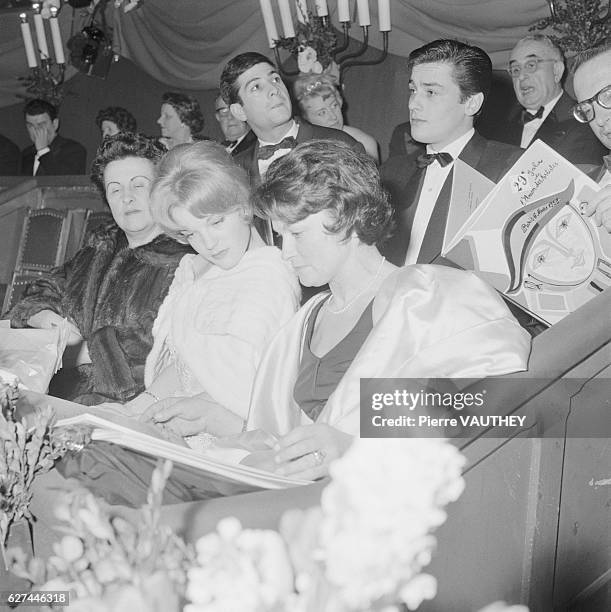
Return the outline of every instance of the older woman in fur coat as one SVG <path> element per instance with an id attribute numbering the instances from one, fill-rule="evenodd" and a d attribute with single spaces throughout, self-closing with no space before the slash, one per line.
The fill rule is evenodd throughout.
<path id="1" fill-rule="evenodd" d="M 159 308 L 167 293 L 179 261 L 191 249 L 164 235 L 150 215 L 149 194 L 156 164 L 165 151 L 152 140 L 135 134 L 119 134 L 103 141 L 92 167 L 92 179 L 109 203 L 114 220 L 96 230 L 88 239 L 86 245 L 69 261 L 29 286 L 20 302 L 12 309 L 10 316 L 13 327 L 49 328 L 56 326 L 66 317 L 72 328 L 70 344 L 80 346 L 75 366 L 62 369 L 51 382 L 50 394 L 88 405 L 109 401 L 126 402 L 143 390 L 144 363 L 152 345 L 152 326 Z"/>

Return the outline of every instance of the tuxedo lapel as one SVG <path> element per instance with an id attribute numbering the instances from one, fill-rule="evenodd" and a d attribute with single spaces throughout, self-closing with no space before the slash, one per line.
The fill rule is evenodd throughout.
<path id="1" fill-rule="evenodd" d="M 430 263 L 440 255 L 443 244 L 443 239 L 448 215 L 451 196 L 453 176 L 453 167 L 445 180 L 432 212 L 417 259 L 417 263 Z"/>
<path id="2" fill-rule="evenodd" d="M 299 119 L 298 126 L 298 130 L 296 138 L 296 141 L 298 145 L 309 141 L 314 139 L 313 128 L 309 123 Z"/>
<path id="3" fill-rule="evenodd" d="M 543 122 L 535 134 L 532 142 L 539 138 L 553 147 L 559 143 L 568 134 L 568 128 L 563 123 L 571 118 L 572 121 L 571 112 L 573 102 L 567 94 L 563 93 Z"/>
<path id="4" fill-rule="evenodd" d="M 415 161 L 415 156 L 398 156 L 386 162 L 393 166 L 389 171 L 394 180 L 392 185 L 387 185 L 391 194 L 395 216 L 396 227 L 392 236 L 381 248 L 382 254 L 392 263 L 399 266 L 404 264 L 415 213 L 424 178 L 424 170 L 417 167 Z"/>
<path id="5" fill-rule="evenodd" d="M 261 183 L 261 178 L 259 173 L 258 158 L 259 142 L 257 138 L 252 149 L 252 153 L 249 157 L 247 161 L 247 167 L 246 169 L 249 175 L 251 185 L 253 188 L 257 186 Z"/>

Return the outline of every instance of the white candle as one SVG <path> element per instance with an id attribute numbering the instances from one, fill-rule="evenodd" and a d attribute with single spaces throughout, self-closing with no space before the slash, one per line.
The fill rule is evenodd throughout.
<path id="1" fill-rule="evenodd" d="M 300 23 L 305 23 L 309 21 L 308 17 L 307 6 L 307 0 L 295 0 L 297 11 L 297 18 Z"/>
<path id="2" fill-rule="evenodd" d="M 21 21 L 21 29 L 23 41 L 25 49 L 28 66 L 29 68 L 33 68 L 37 67 L 37 62 L 30 27 L 25 13 L 21 13 L 19 17 Z"/>
<path id="3" fill-rule="evenodd" d="M 338 18 L 339 22 L 350 22 L 350 11 L 349 0 L 338 0 Z"/>
<path id="4" fill-rule="evenodd" d="M 316 12 L 319 17 L 324 17 L 328 16 L 328 9 L 326 0 L 315 0 L 315 4 Z"/>
<path id="5" fill-rule="evenodd" d="M 270 48 L 275 48 L 275 41 L 279 38 L 271 4 L 271 0 L 259 0 L 269 44 Z"/>
<path id="6" fill-rule="evenodd" d="M 380 32 L 389 31 L 391 30 L 390 3 L 390 0 L 378 0 L 379 29 Z"/>
<path id="7" fill-rule="evenodd" d="M 34 12 L 34 22 L 37 40 L 38 47 L 40 56 L 43 60 L 49 59 L 49 54 L 42 15 L 38 12 Z M 34 4 L 33 7 L 36 11 L 36 9 L 39 5 Z"/>
<path id="8" fill-rule="evenodd" d="M 370 17 L 369 9 L 368 0 L 357 0 L 357 5 L 359 25 L 362 26 L 368 26 L 371 24 Z"/>
<path id="9" fill-rule="evenodd" d="M 278 2 L 284 35 L 287 39 L 295 36 L 295 31 L 293 25 L 292 17 L 290 9 L 289 0 L 278 0 Z"/>
<path id="10" fill-rule="evenodd" d="M 52 6 L 51 13 L 51 17 L 49 21 L 51 32 L 56 64 L 65 64 L 65 59 L 61 34 L 57 17 L 57 10 Z"/>

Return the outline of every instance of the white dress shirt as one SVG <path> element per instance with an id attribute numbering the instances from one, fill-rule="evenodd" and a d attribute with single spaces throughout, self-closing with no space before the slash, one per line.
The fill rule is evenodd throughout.
<path id="1" fill-rule="evenodd" d="M 263 160 L 258 160 L 258 164 L 259 174 L 262 180 L 263 180 L 268 169 L 272 162 L 287 154 L 292 149 L 288 148 L 286 149 L 280 149 L 274 152 L 274 153 L 269 159 Z M 293 120 L 291 128 L 279 139 L 275 142 L 268 142 L 259 140 L 259 147 L 263 146 L 274 145 L 280 142 L 287 137 L 292 137 L 296 138 L 299 130 L 299 124 Z"/>
<path id="2" fill-rule="evenodd" d="M 453 162 L 443 168 L 436 159 L 426 168 L 425 175 L 419 199 L 415 205 L 417 206 L 410 235 L 405 264 L 407 265 L 416 263 L 432 213 L 444 183 L 453 167 Z M 445 152 L 450 153 L 455 160 L 476 132 L 473 128 L 439 151 L 435 151 L 431 146 L 427 144 L 427 153 L 438 153 Z"/>
<path id="3" fill-rule="evenodd" d="M 562 95 L 562 90 L 556 97 L 543 106 L 544 109 L 541 118 L 537 118 L 525 123 L 523 127 L 520 147 L 524 149 L 528 147 L 532 141 L 537 131 L 554 107 Z M 528 112 L 534 115 L 537 111 L 533 112 L 527 109 Z"/>

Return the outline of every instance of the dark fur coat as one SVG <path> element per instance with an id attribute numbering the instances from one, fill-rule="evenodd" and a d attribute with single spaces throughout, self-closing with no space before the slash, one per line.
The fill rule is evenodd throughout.
<path id="1" fill-rule="evenodd" d="M 109 401 L 126 402 L 143 390 L 144 363 L 152 345 L 152 326 L 158 310 L 169 289 L 176 267 L 184 254 L 191 251 L 190 247 L 178 243 L 167 236 L 161 235 L 148 244 L 133 249 L 129 247 L 124 233 L 114 224 L 107 224 L 93 233 L 83 248 L 68 262 L 29 286 L 20 302 L 12 310 L 10 314 L 12 327 L 26 327 L 28 318 L 44 309 L 49 309 L 74 322 L 87 342 L 91 363 L 60 371 L 51 382 L 50 394 L 88 405 Z"/>

